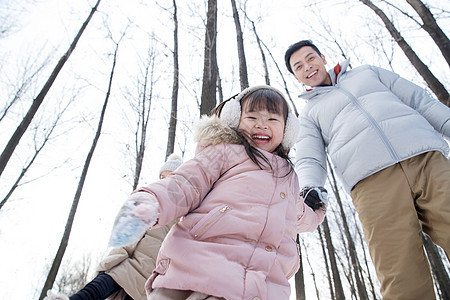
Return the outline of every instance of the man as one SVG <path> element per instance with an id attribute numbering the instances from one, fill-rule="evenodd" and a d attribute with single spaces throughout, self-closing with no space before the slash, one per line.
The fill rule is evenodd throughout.
<path id="1" fill-rule="evenodd" d="M 326 155 L 328 154 L 346 191 L 351 193 L 352 199 L 361 221 L 369 248 L 381 285 L 381 291 L 384 300 L 395 299 L 435 299 L 431 274 L 422 243 L 420 228 L 445 250 L 447 258 L 450 250 L 450 162 L 446 157 L 450 149 L 443 137 L 450 138 L 450 108 L 429 96 L 425 90 L 389 71 L 377 67 L 365 65 L 347 71 L 348 60 L 327 72 L 325 57 L 311 41 L 304 40 L 290 46 L 285 55 L 286 66 L 299 82 L 312 88 L 301 95 L 307 102 L 300 114 L 300 138 L 296 148 L 296 167 L 301 185 L 310 198 L 320 195 L 318 188 L 323 191 L 327 171 Z"/>

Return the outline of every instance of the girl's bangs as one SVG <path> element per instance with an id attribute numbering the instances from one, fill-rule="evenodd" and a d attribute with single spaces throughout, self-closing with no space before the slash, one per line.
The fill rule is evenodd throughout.
<path id="1" fill-rule="evenodd" d="M 283 115 L 286 120 L 288 113 L 288 107 L 285 99 L 279 94 L 271 90 L 266 89 L 262 89 L 253 92 L 242 100 L 241 107 L 245 107 L 245 109 L 251 112 L 261 110 L 267 110 L 268 112 Z"/>

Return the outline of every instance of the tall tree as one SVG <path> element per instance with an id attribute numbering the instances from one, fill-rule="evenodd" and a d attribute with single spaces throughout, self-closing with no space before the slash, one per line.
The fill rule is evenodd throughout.
<path id="1" fill-rule="evenodd" d="M 155 49 L 150 45 L 146 61 L 141 63 L 143 67 L 142 73 L 137 80 L 138 82 L 138 89 L 139 93 L 138 97 L 138 106 L 134 105 L 136 97 L 131 97 L 130 102 L 136 113 L 137 117 L 135 136 L 135 161 L 134 170 L 133 191 L 137 188 L 139 182 L 142 169 L 147 141 L 147 131 L 149 126 L 149 122 L 155 79 L 154 73 L 155 67 Z"/>
<path id="2" fill-rule="evenodd" d="M 174 41 L 173 58 L 174 70 L 172 90 L 172 96 L 171 111 L 169 125 L 167 146 L 166 155 L 166 159 L 170 154 L 174 152 L 174 146 L 176 133 L 177 121 L 178 98 L 179 82 L 179 72 L 178 49 L 178 26 L 177 7 L 176 0 L 173 0 L 173 11 L 174 33 Z"/>
<path id="3" fill-rule="evenodd" d="M 336 256 L 336 252 L 332 240 L 330 228 L 328 223 L 327 216 L 325 218 L 321 226 L 322 226 L 324 233 L 326 244 L 326 248 L 328 252 L 328 256 L 330 261 L 330 265 L 332 273 L 334 289 L 335 299 L 338 300 L 344 300 L 345 296 L 340 276 Z"/>
<path id="4" fill-rule="evenodd" d="M 326 245 L 324 240 L 322 231 L 320 225 L 318 228 L 318 233 L 321 245 L 323 256 L 324 258 L 325 268 L 327 276 L 331 299 L 335 299 L 333 285 L 331 272 L 330 274 L 330 268 L 328 262 L 327 254 L 326 249 Z"/>
<path id="5" fill-rule="evenodd" d="M 338 189 L 337 182 L 331 165 L 328 159 L 329 173 L 331 174 L 331 178 L 330 183 L 337 202 L 340 209 L 341 218 L 345 235 L 347 241 L 353 272 L 355 279 L 359 297 L 359 299 L 368 299 L 368 295 L 363 280 L 360 275 L 360 271 L 361 267 L 357 256 L 355 244 L 349 228 L 340 195 Z"/>
<path id="6" fill-rule="evenodd" d="M 90 255 L 82 255 L 84 256 L 76 261 L 70 261 L 66 260 L 62 265 L 61 270 L 54 284 L 57 288 L 58 291 L 62 292 L 67 295 L 72 295 L 81 290 L 89 281 L 89 277 L 92 265 L 92 259 Z"/>
<path id="7" fill-rule="evenodd" d="M 436 20 L 430 10 L 422 1 L 418 0 L 405 0 L 416 12 L 422 20 L 422 24 L 414 18 L 398 7 L 387 1 L 383 0 L 383 1 L 392 6 L 400 12 L 408 17 L 419 25 L 423 29 L 428 33 L 440 50 L 444 58 L 450 67 L 450 41 L 446 35 L 437 23 Z"/>
<path id="8" fill-rule="evenodd" d="M 385 13 L 370 0 L 359 0 L 364 4 L 374 11 L 383 22 L 386 28 L 393 38 L 397 43 L 407 57 L 418 72 L 423 78 L 429 87 L 440 101 L 446 105 L 450 107 L 450 96 L 448 92 L 444 86 L 433 74 L 425 64 L 424 64 L 411 47 L 405 40 Z"/>
<path id="9" fill-rule="evenodd" d="M 315 273 L 310 260 L 309 257 L 307 250 L 308 249 L 305 244 L 304 240 L 302 240 L 303 249 L 305 250 L 304 252 L 304 256 L 311 270 L 311 275 L 315 291 L 317 299 L 320 299 L 320 294 L 319 290 Z M 299 295 L 297 293 L 297 300 L 299 299 Z M 300 295 L 300 297 L 303 297 L 303 295 Z M 305 297 L 307 296 L 305 295 L 304 295 Z"/>
<path id="10" fill-rule="evenodd" d="M 224 101 L 223 92 L 222 83 L 218 66 L 216 61 L 217 79 L 217 87 L 219 98 L 219 103 L 223 102 Z"/>
<path id="11" fill-rule="evenodd" d="M 305 290 L 305 282 L 303 270 L 303 259 L 301 251 L 299 235 L 298 233 L 297 236 L 296 241 L 298 246 L 299 252 L 299 260 L 300 265 L 299 266 L 299 270 L 295 275 L 295 280 L 296 300 L 304 300 L 306 299 Z"/>
<path id="12" fill-rule="evenodd" d="M 78 205 L 92 158 L 100 137 L 106 111 L 111 91 L 117 57 L 119 42 L 117 42 L 114 51 L 112 68 L 110 74 L 109 83 L 97 128 L 96 133 L 87 156 L 84 165 L 78 184 L 78 185 L 72 204 L 66 224 L 63 236 L 61 240 L 60 245 L 56 254 L 44 285 L 40 295 L 39 300 L 43 300 L 48 290 L 52 288 L 67 246 Z"/>
<path id="13" fill-rule="evenodd" d="M 265 80 L 266 85 L 270 85 L 270 81 L 268 67 L 267 62 L 264 51 L 263 52 L 262 42 L 256 30 L 255 22 L 251 21 L 252 25 L 252 28 L 255 35 L 259 51 L 260 51 L 261 55 L 262 62 L 264 70 Z"/>
<path id="14" fill-rule="evenodd" d="M 208 0 L 207 21 L 206 25 L 205 40 L 204 63 L 203 73 L 202 90 L 200 108 L 200 115 L 209 114 L 216 104 L 216 97 L 217 71 L 217 54 L 216 50 L 217 38 L 217 0 Z"/>
<path id="15" fill-rule="evenodd" d="M 295 104 L 291 96 L 286 82 L 285 77 L 279 66 L 277 61 L 273 55 L 271 51 L 266 44 L 262 41 L 257 33 L 256 28 L 257 27 L 253 26 L 253 29 L 258 41 L 258 46 L 259 46 L 263 61 L 263 66 L 268 67 L 268 65 L 265 59 L 264 50 L 263 52 L 262 46 L 265 48 L 276 68 L 282 80 L 284 88 L 290 101 L 292 105 L 293 110 L 296 116 L 298 116 L 298 112 Z M 268 76 L 268 70 L 265 70 L 266 84 L 270 84 L 270 80 Z M 247 15 L 247 19 L 254 25 L 254 23 Z"/>
<path id="16" fill-rule="evenodd" d="M 239 71 L 241 90 L 245 89 L 249 86 L 246 60 L 244 47 L 243 34 L 240 23 L 239 16 L 235 0 L 231 0 L 232 7 L 233 13 L 233 17 L 236 30 L 236 35 L 238 52 L 239 62 Z"/>
<path id="17" fill-rule="evenodd" d="M 4 170 L 11 156 L 31 122 L 38 109 L 42 103 L 46 95 L 56 79 L 59 73 L 70 56 L 75 49 L 78 42 L 97 9 L 101 0 L 98 0 L 94 7 L 91 10 L 90 14 L 81 27 L 65 54 L 61 57 L 44 86 L 33 102 L 27 113 L 8 142 L 0 157 L 0 177 Z"/>
<path id="18" fill-rule="evenodd" d="M 373 299 L 377 299 L 378 298 L 372 278 L 372 276 L 369 267 L 369 259 L 366 252 L 366 248 L 364 247 L 365 243 L 365 241 L 359 225 L 359 221 L 357 221 L 355 216 L 356 214 L 357 213 L 353 213 L 354 224 L 357 231 L 357 235 L 362 246 L 361 249 L 363 254 L 365 266 L 367 271 L 367 275 L 369 282 Z"/>

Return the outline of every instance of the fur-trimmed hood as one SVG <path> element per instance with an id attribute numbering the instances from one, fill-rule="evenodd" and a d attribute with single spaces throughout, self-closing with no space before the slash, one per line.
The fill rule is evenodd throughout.
<path id="1" fill-rule="evenodd" d="M 215 115 L 211 116 L 203 116 L 196 124 L 194 130 L 194 140 L 198 143 L 203 146 L 211 145 L 215 145 L 223 143 L 228 144 L 243 144 L 242 138 L 238 135 L 236 131 L 224 123 Z"/>

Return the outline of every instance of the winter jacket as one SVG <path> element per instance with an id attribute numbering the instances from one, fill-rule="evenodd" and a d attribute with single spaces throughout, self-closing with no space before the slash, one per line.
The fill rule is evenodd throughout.
<path id="1" fill-rule="evenodd" d="M 146 231 L 143 237 L 136 243 L 125 247 L 121 247 L 112 249 L 108 256 L 101 261 L 97 269 L 98 272 L 104 271 L 113 278 L 116 283 L 121 286 L 126 293 L 136 300 L 143 300 L 147 298 L 144 287 L 146 280 L 151 274 L 155 266 L 157 257 L 162 241 L 173 224 L 171 223 L 166 226 Z M 116 300 L 124 299 L 125 294 L 121 291 L 108 298 Z"/>
<path id="2" fill-rule="evenodd" d="M 366 65 L 347 71 L 349 60 L 329 71 L 332 81 L 332 86 L 319 86 L 301 95 L 307 102 L 300 114 L 300 132 L 299 141 L 296 146 L 296 166 L 301 186 L 320 186 L 324 184 L 327 170 L 326 155 L 327 150 L 337 174 L 345 188 L 348 192 L 361 180 L 385 168 L 404 160 L 429 151 L 439 151 L 447 156 L 449 149 L 448 144 L 441 136 L 450 137 L 450 108 L 429 96 L 425 90 L 394 73 L 377 67 Z"/>
<path id="3" fill-rule="evenodd" d="M 142 192 L 148 192 L 149 200 L 158 201 L 160 210 L 158 225 L 164 225 L 181 216 L 181 221 L 174 225 L 162 245 L 153 274 L 146 283 L 147 291 L 159 287 L 173 289 L 198 291 L 205 294 L 232 300 L 243 299 L 289 299 L 290 289 L 288 280 L 299 268 L 299 254 L 296 242 L 296 232 L 313 231 L 324 219 L 324 211 L 320 210 L 313 212 L 299 196 L 298 178 L 285 159 L 271 153 L 260 151 L 271 163 L 273 172 L 265 162 L 261 170 L 248 156 L 239 137 L 230 127 L 224 125 L 215 117 L 203 119 L 198 128 L 199 149 L 194 158 L 186 162 L 165 179 L 138 190 Z"/>

